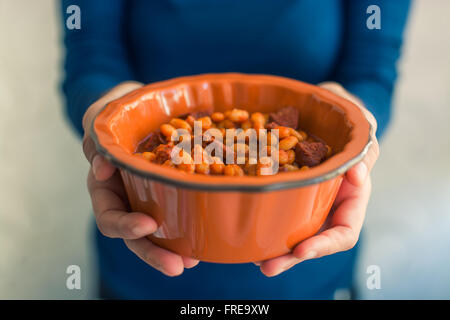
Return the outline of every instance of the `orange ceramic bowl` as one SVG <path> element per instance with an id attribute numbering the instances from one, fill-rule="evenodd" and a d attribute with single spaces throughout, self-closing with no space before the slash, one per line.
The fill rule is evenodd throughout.
<path id="1" fill-rule="evenodd" d="M 92 135 L 98 150 L 102 154 L 120 169 L 132 210 L 147 213 L 157 221 L 159 228 L 150 238 L 156 244 L 179 254 L 210 262 L 229 263 L 240 263 L 264 260 L 288 253 L 299 242 L 317 233 L 327 216 L 341 184 L 345 172 L 364 157 L 370 144 L 370 125 L 358 107 L 351 102 L 319 87 L 294 80 L 275 76 L 228 73 L 191 76 L 150 84 L 109 103 L 97 116 L 92 126 Z M 133 154 L 137 146 L 149 133 L 174 117 L 191 112 L 208 109 L 222 111 L 236 107 L 250 111 L 272 112 L 284 106 L 293 106 L 299 109 L 301 129 L 323 139 L 332 147 L 336 154 L 321 164 L 309 170 L 257 177 L 249 176 L 240 177 L 210 176 L 190 174 L 149 162 Z"/>

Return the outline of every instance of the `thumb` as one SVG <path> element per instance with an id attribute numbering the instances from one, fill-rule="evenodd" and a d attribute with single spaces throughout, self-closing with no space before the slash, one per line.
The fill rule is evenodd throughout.
<path id="1" fill-rule="evenodd" d="M 83 150 L 87 159 L 92 167 L 92 171 L 94 176 L 97 181 L 104 181 L 109 179 L 114 173 L 116 168 L 101 155 L 97 151 L 94 142 L 90 136 L 85 135 L 83 142 Z"/>
<path id="2" fill-rule="evenodd" d="M 104 181 L 110 178 L 113 174 L 116 168 L 111 164 L 102 156 L 98 153 L 95 144 L 90 135 L 91 125 L 97 115 L 107 103 L 143 86 L 141 83 L 129 81 L 120 84 L 112 89 L 88 108 L 83 118 L 83 128 L 85 133 L 83 140 L 83 150 L 87 159 L 92 166 L 92 170 L 95 178 L 99 181 Z"/>
<path id="3" fill-rule="evenodd" d="M 347 171 L 346 176 L 350 183 L 356 186 L 362 186 L 365 180 L 372 169 L 379 156 L 379 145 L 375 134 L 377 129 L 377 121 L 370 111 L 365 108 L 361 100 L 347 91 L 339 84 L 335 82 L 326 82 L 319 84 L 319 86 L 353 102 L 359 107 L 372 127 L 371 134 L 371 144 L 367 153 L 362 162 L 357 164 Z"/>
<path id="4" fill-rule="evenodd" d="M 92 122 L 96 116 L 106 104 L 112 101 L 121 97 L 126 94 L 143 86 L 143 84 L 138 82 L 132 81 L 128 81 L 120 84 L 111 89 L 98 100 L 88 107 L 83 117 L 82 123 L 85 134 L 89 134 Z"/>
<path id="5" fill-rule="evenodd" d="M 346 177 L 351 184 L 355 186 L 362 186 L 368 174 L 368 170 L 367 166 L 364 161 L 361 162 L 355 165 L 346 172 Z"/>

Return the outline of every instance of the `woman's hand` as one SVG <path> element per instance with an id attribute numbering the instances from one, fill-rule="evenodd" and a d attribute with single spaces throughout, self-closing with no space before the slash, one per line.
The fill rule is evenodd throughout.
<path id="1" fill-rule="evenodd" d="M 191 268 L 197 265 L 199 261 L 187 257 L 183 257 L 155 245 L 145 237 L 156 231 L 157 223 L 149 216 L 140 212 L 128 212 L 127 198 L 120 175 L 116 168 L 97 152 L 94 143 L 89 134 L 92 122 L 95 116 L 105 104 L 124 95 L 142 86 L 142 84 L 135 82 L 124 82 L 115 87 L 88 108 L 83 119 L 83 126 L 85 133 L 83 140 L 83 149 L 86 157 L 91 164 L 87 181 L 97 225 L 102 234 L 111 238 L 122 238 L 129 249 L 149 265 L 169 276 L 176 276 L 181 274 L 185 268 Z"/>
<path id="2" fill-rule="evenodd" d="M 336 83 L 328 82 L 320 85 L 322 87 L 357 104 L 362 110 L 373 128 L 372 135 L 372 139 L 373 143 L 363 161 L 357 164 L 346 172 L 345 176 L 326 223 L 324 230 L 316 235 L 303 241 L 296 246 L 291 253 L 255 264 L 259 265 L 261 270 L 265 275 L 270 277 L 275 276 L 289 269 L 295 265 L 306 260 L 317 258 L 339 252 L 348 250 L 354 247 L 358 240 L 365 216 L 367 206 L 371 191 L 371 183 L 370 172 L 376 161 L 379 155 L 379 147 L 375 134 L 377 127 L 376 120 L 368 110 L 364 108 L 360 100 L 348 92 L 340 85 Z"/>

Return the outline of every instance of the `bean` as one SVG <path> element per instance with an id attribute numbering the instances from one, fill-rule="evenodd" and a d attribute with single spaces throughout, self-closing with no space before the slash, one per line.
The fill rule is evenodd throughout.
<path id="1" fill-rule="evenodd" d="M 290 172 L 299 170 L 299 168 L 293 165 L 289 164 L 285 164 L 281 169 L 280 167 L 281 171 L 285 171 Z"/>
<path id="2" fill-rule="evenodd" d="M 303 141 L 307 139 L 308 139 L 308 134 L 304 131 L 299 131 L 300 135 L 303 137 Z"/>
<path id="3" fill-rule="evenodd" d="M 177 129 L 184 129 L 188 131 L 188 132 L 192 132 L 192 128 L 190 124 L 186 121 L 182 119 L 176 118 L 174 118 L 170 120 L 170 124 Z"/>
<path id="4" fill-rule="evenodd" d="M 207 130 L 207 129 L 211 128 L 212 124 L 212 121 L 210 117 L 209 116 L 205 116 L 207 117 L 203 117 L 196 120 L 201 122 L 201 125 L 203 130 Z"/>
<path id="5" fill-rule="evenodd" d="M 327 153 L 326 157 L 329 158 L 332 154 L 332 148 L 328 145 L 326 145 L 327 149 Z"/>
<path id="6" fill-rule="evenodd" d="M 278 129 L 279 137 L 281 139 L 287 137 L 288 137 L 292 134 L 291 133 L 292 128 L 280 126 L 279 126 L 274 129 Z"/>
<path id="7" fill-rule="evenodd" d="M 249 120 L 244 121 L 241 125 L 241 127 L 244 131 L 253 127 L 252 124 L 253 123 Z"/>
<path id="8" fill-rule="evenodd" d="M 249 118 L 249 114 L 248 111 L 240 109 L 232 109 L 230 115 L 229 113 L 228 119 L 234 122 L 240 123 L 244 122 Z"/>
<path id="9" fill-rule="evenodd" d="M 161 165 L 171 167 L 175 168 L 175 164 L 169 159 L 170 160 L 167 160 Z"/>
<path id="10" fill-rule="evenodd" d="M 244 173 L 243 169 L 239 166 L 235 164 L 228 164 L 230 165 L 226 165 L 224 171 L 224 175 L 229 176 L 243 176 L 244 174 Z"/>
<path id="11" fill-rule="evenodd" d="M 289 136 L 289 137 L 282 139 L 279 143 L 279 148 L 286 151 L 295 147 L 295 146 L 298 142 L 297 138 L 293 136 Z"/>
<path id="12" fill-rule="evenodd" d="M 188 115 L 190 116 L 187 116 L 186 121 L 191 127 L 194 127 L 194 123 L 196 120 L 192 115 Z"/>
<path id="13" fill-rule="evenodd" d="M 283 150 L 279 150 L 279 163 L 281 166 L 287 164 L 289 161 L 289 156 L 287 152 Z"/>
<path id="14" fill-rule="evenodd" d="M 212 160 L 213 163 L 210 166 L 210 170 L 212 174 L 218 175 L 222 175 L 224 171 L 225 167 L 225 165 L 220 158 L 216 157 L 213 157 Z"/>
<path id="15" fill-rule="evenodd" d="M 296 155 L 294 150 L 290 149 L 292 150 L 288 150 L 287 152 L 288 156 L 288 164 L 290 164 L 294 163 Z"/>
<path id="16" fill-rule="evenodd" d="M 225 119 L 225 115 L 223 113 L 219 112 L 214 112 L 211 116 L 212 120 L 215 122 L 219 122 L 224 120 Z"/>
<path id="17" fill-rule="evenodd" d="M 295 136 L 298 140 L 300 142 L 304 140 L 305 139 L 303 135 L 299 132 L 294 129 L 290 128 L 289 127 L 290 131 L 290 135 Z"/>
<path id="18" fill-rule="evenodd" d="M 169 124 L 164 124 L 160 126 L 160 130 L 163 135 L 168 138 L 171 138 L 173 133 L 175 132 L 176 134 L 176 128 L 173 126 Z"/>
<path id="19" fill-rule="evenodd" d="M 236 124 L 231 120 L 230 119 L 226 119 L 224 120 L 223 121 L 223 127 L 226 129 L 232 129 L 236 128 Z"/>
<path id="20" fill-rule="evenodd" d="M 245 174 L 243 169 L 238 165 L 234 165 L 235 175 L 236 176 L 244 176 Z"/>
<path id="21" fill-rule="evenodd" d="M 151 152 L 143 152 L 142 155 L 145 159 L 152 162 L 153 161 L 157 158 L 156 157 L 155 153 Z"/>
<path id="22" fill-rule="evenodd" d="M 264 129 L 264 128 L 266 121 L 266 120 L 263 114 L 259 112 L 256 112 L 251 115 L 251 120 L 253 124 L 253 126 L 255 130 Z"/>
<path id="23" fill-rule="evenodd" d="M 197 164 L 195 166 L 195 172 L 201 174 L 208 175 L 210 171 L 210 166 L 209 164 L 204 162 L 205 163 Z"/>
<path id="24" fill-rule="evenodd" d="M 178 168 L 178 169 L 187 173 L 194 173 L 195 171 L 195 165 L 192 163 L 187 163 L 189 164 L 183 163 L 182 163 L 176 167 Z"/>

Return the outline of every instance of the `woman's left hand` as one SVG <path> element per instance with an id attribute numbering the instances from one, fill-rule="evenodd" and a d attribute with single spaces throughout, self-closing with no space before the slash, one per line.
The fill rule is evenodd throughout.
<path id="1" fill-rule="evenodd" d="M 260 266 L 262 273 L 270 277 L 275 276 L 291 268 L 295 265 L 306 260 L 317 258 L 348 250 L 354 247 L 358 240 L 365 216 L 367 206 L 371 191 L 371 183 L 370 172 L 376 161 L 379 155 L 379 146 L 375 134 L 377 127 L 376 121 L 372 114 L 365 108 L 360 100 L 345 90 L 339 83 L 327 82 L 319 85 L 328 90 L 353 102 L 359 106 L 372 126 L 372 144 L 365 158 L 346 172 L 341 186 L 326 223 L 325 230 L 310 238 L 304 240 L 295 247 L 291 253 L 255 264 Z"/>

